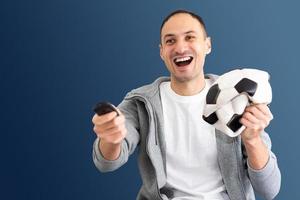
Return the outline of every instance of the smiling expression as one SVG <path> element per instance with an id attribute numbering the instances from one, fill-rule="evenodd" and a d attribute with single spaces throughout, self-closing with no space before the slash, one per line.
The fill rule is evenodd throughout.
<path id="1" fill-rule="evenodd" d="M 171 81 L 181 82 L 185 82 L 193 80 L 202 79 L 204 74 L 203 69 L 204 64 L 206 55 L 210 52 L 211 47 L 210 38 L 206 36 L 206 33 L 203 27 L 197 19 L 188 14 L 184 13 L 180 13 L 171 17 L 164 25 L 161 31 L 160 55 L 162 59 L 165 63 L 171 75 Z"/>

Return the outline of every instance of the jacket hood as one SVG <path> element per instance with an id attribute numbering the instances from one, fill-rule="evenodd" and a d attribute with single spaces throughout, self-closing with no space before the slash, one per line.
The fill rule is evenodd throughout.
<path id="1" fill-rule="evenodd" d="M 133 96 L 141 96 L 150 98 L 154 96 L 158 91 L 159 93 L 159 87 L 162 82 L 170 81 L 170 77 L 160 77 L 155 80 L 155 81 L 150 84 L 145 85 L 136 89 L 134 89 L 127 94 L 126 97 L 127 98 L 129 98 Z M 205 79 L 210 79 L 213 83 L 218 77 L 219 76 L 212 74 L 206 74 L 205 77 Z"/>

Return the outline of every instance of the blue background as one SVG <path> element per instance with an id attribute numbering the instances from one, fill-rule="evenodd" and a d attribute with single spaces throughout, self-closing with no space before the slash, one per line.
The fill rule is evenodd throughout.
<path id="1" fill-rule="evenodd" d="M 277 155 L 282 174 L 282 190 L 276 199 L 300 199 L 300 192 L 296 184 L 299 180 L 299 136 L 297 131 L 299 110 L 298 106 L 299 92 L 298 86 L 300 33 L 299 20 L 299 1 L 260 0 L 246 1 L 231 0 L 223 1 L 195 0 L 185 1 L 147 0 L 101 1 L 91 0 L 81 1 L 77 0 L 25 1 L 10 0 L 0 2 L 0 25 L 1 71 L 0 76 L 1 98 L 0 181 L 0 199 L 47 199 L 51 200 L 70 199 L 74 200 L 89 199 L 135 199 L 141 182 L 136 163 L 136 155 L 132 156 L 127 164 L 114 173 L 101 174 L 93 165 L 91 154 L 94 136 L 91 121 L 93 105 L 100 100 L 108 100 L 118 105 L 125 94 L 132 89 L 153 81 L 156 77 L 168 74 L 159 56 L 159 30 L 163 17 L 175 9 L 182 8 L 194 11 L 202 16 L 206 22 L 209 34 L 212 38 L 213 49 L 207 60 L 205 67 L 206 72 L 220 74 L 238 67 L 256 67 L 270 72 L 274 96 L 271 108 L 275 117 L 268 129 L 273 141 L 273 150 Z"/>

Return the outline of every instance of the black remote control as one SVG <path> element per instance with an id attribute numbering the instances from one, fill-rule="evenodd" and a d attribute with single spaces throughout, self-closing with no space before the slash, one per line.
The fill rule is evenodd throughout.
<path id="1" fill-rule="evenodd" d="M 110 112 L 114 112 L 113 111 L 117 113 L 117 116 L 119 116 L 119 114 L 115 106 L 112 104 L 108 102 L 100 102 L 98 103 L 97 103 L 93 110 L 95 110 L 93 111 L 99 115 L 99 116 Z"/>

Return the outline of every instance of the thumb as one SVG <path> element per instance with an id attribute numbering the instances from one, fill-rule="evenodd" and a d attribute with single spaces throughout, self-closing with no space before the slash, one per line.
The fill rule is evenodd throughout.
<path id="1" fill-rule="evenodd" d="M 117 116 L 119 116 L 123 115 L 119 108 L 115 107 L 115 108 L 117 112 Z"/>

